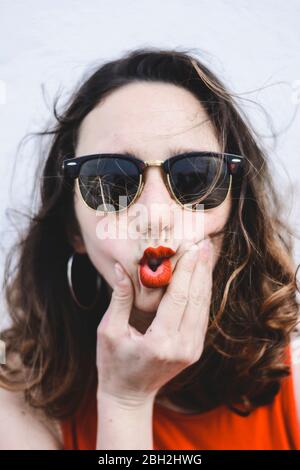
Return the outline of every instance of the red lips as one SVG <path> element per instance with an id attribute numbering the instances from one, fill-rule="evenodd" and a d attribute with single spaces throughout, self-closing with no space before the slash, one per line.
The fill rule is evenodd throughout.
<path id="1" fill-rule="evenodd" d="M 153 288 L 165 286 L 170 282 L 172 275 L 172 269 L 171 262 L 169 258 L 176 253 L 173 249 L 168 247 L 160 246 L 156 248 L 149 247 L 145 250 L 143 256 L 139 262 L 139 272 L 141 283 L 146 287 Z"/>

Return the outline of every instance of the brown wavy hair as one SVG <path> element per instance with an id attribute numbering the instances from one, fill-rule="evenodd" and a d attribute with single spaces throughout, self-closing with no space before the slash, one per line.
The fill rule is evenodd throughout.
<path id="1" fill-rule="evenodd" d="M 97 327 L 109 304 L 109 295 L 104 282 L 101 293 L 101 303 L 84 313 L 73 301 L 69 291 L 66 273 L 67 260 L 73 251 L 72 241 L 75 234 L 81 235 L 73 204 L 73 191 L 63 178 L 61 171 L 62 160 L 75 152 L 79 127 L 83 119 L 103 98 L 124 85 L 138 81 L 171 83 L 180 86 L 191 92 L 204 107 L 214 127 L 218 140 L 224 151 L 245 156 L 244 174 L 233 179 L 231 212 L 225 227 L 218 233 L 223 235 L 222 249 L 213 274 L 213 292 L 209 323 L 202 356 L 199 361 L 184 370 L 165 385 L 157 394 L 167 396 L 175 403 L 185 407 L 205 411 L 224 403 L 238 414 L 247 415 L 257 407 L 271 402 L 280 388 L 281 379 L 290 373 L 290 366 L 284 361 L 292 332 L 296 331 L 298 316 L 296 269 L 292 257 L 292 232 L 282 217 L 283 207 L 276 193 L 270 173 L 267 153 L 238 102 L 239 97 L 230 92 L 208 67 L 186 50 L 146 48 L 128 52 L 123 57 L 103 64 L 82 80 L 61 112 L 57 112 L 57 99 L 54 103 L 55 124 L 34 135 L 50 138 L 49 148 L 42 155 L 42 166 L 37 169 L 36 179 L 40 184 L 39 200 L 26 228 L 7 256 L 3 285 L 11 324 L 0 334 L 7 347 L 7 364 L 1 367 L 0 385 L 10 390 L 22 390 L 28 403 L 34 407 L 43 409 L 49 417 L 62 418 L 72 415 L 79 407 L 90 388 L 97 382 L 96 353 Z"/>

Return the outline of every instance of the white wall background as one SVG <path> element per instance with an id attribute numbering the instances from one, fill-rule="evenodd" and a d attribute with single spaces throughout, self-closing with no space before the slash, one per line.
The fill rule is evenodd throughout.
<path id="1" fill-rule="evenodd" d="M 300 172 L 300 115 L 298 111 L 300 99 L 300 0 L 248 0 L 101 0 L 45 0 L 41 2 L 37 0 L 18 1 L 0 0 L 0 173 L 1 273 L 5 254 L 14 239 L 16 229 L 10 225 L 6 212 L 8 208 L 23 210 L 31 203 L 29 194 L 33 184 L 32 172 L 36 163 L 36 148 L 33 142 L 20 150 L 16 161 L 17 146 L 26 133 L 39 130 L 51 116 L 50 109 L 55 93 L 63 90 L 65 98 L 76 82 L 89 67 L 118 56 L 132 48 L 148 46 L 194 48 L 202 52 L 201 58 L 235 91 L 263 105 L 272 118 L 276 130 L 280 133 L 276 147 L 268 136 L 270 132 L 262 113 L 253 104 L 245 107 L 259 131 L 267 136 L 264 140 L 270 151 L 277 186 L 283 197 L 288 196 L 287 215 L 293 228 L 299 232 Z M 295 260 L 300 263 L 300 241 L 295 244 Z M 5 317 L 4 307 L 0 311 L 0 327 Z M 42 88 L 47 98 L 48 108 L 43 97 Z M 17 161 L 13 181 L 12 176 Z"/>

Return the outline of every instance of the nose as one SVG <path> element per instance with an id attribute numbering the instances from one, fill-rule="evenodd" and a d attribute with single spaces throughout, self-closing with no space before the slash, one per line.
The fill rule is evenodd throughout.
<path id="1" fill-rule="evenodd" d="M 136 202 L 141 205 L 141 210 L 139 214 L 139 230 L 141 234 L 147 233 L 151 236 L 157 238 L 161 238 L 161 233 L 170 234 L 173 228 L 174 220 L 172 206 L 174 206 L 174 202 L 169 192 L 164 180 L 164 176 L 162 168 L 158 167 L 149 167 L 145 169 L 144 178 L 144 185 L 140 196 Z"/>
<path id="2" fill-rule="evenodd" d="M 173 200 L 170 194 L 167 186 L 165 182 L 165 176 L 162 168 L 158 167 L 154 167 L 150 168 L 149 167 L 145 169 L 144 176 L 144 186 L 141 194 L 141 198 L 144 204 L 151 203 L 172 204 Z"/>

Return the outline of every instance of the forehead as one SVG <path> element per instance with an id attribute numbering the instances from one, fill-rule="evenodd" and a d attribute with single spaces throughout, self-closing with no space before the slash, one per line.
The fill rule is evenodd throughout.
<path id="1" fill-rule="evenodd" d="M 76 151 L 77 156 L 91 153 L 106 152 L 120 152 L 129 151 L 144 159 L 150 158 L 166 158 L 178 150 L 219 150 L 216 136 L 211 123 L 203 107 L 199 101 L 193 94 L 181 87 L 172 84 L 139 82 L 126 85 L 107 96 L 85 117 L 80 126 L 78 143 Z"/>

